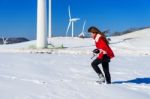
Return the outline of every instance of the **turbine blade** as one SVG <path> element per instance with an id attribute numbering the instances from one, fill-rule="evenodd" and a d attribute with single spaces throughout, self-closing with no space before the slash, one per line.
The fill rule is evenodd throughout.
<path id="1" fill-rule="evenodd" d="M 84 21 L 83 28 L 82 29 L 82 33 L 84 33 L 84 32 L 86 21 Z"/>
<path id="2" fill-rule="evenodd" d="M 71 21 L 70 21 L 67 28 L 66 32 L 66 36 L 67 36 L 69 29 L 71 25 Z"/>
<path id="3" fill-rule="evenodd" d="M 69 17 L 71 20 L 71 15 L 70 6 L 68 6 Z"/>
<path id="4" fill-rule="evenodd" d="M 78 18 L 73 18 L 69 20 L 76 22 L 75 21 L 81 20 Z"/>
<path id="5" fill-rule="evenodd" d="M 76 20 L 80 20 L 80 18 L 73 18 Z"/>

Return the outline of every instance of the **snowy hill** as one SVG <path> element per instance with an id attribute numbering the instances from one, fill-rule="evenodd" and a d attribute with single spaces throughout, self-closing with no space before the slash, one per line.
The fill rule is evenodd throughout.
<path id="1" fill-rule="evenodd" d="M 127 34 L 120 36 L 109 37 L 111 38 L 110 45 L 112 47 L 116 54 L 121 54 L 128 55 L 126 54 L 137 55 L 150 55 L 150 39 L 149 41 L 150 35 L 150 29 L 146 29 L 142 30 Z M 54 45 L 57 49 L 53 50 L 54 49 L 46 49 L 42 50 L 42 52 L 60 53 L 81 54 L 91 54 L 91 52 L 95 47 L 94 48 L 94 43 L 92 39 L 90 38 L 86 38 L 84 39 L 80 38 L 60 37 L 56 37 L 52 38 L 49 38 L 49 44 L 50 44 Z M 7 45 L 0 45 L 0 52 L 11 52 L 27 53 L 40 51 L 32 48 L 36 46 L 36 41 L 30 41 L 28 42 L 15 44 Z M 57 47 L 63 46 L 62 45 L 66 48 L 62 49 L 59 49 Z"/>
<path id="2" fill-rule="evenodd" d="M 95 48 L 94 45 L 94 41 L 91 39 L 69 38 L 58 37 L 49 39 L 49 43 L 50 43 L 57 47 L 61 46 L 63 43 L 64 49 L 48 49 L 40 50 L 32 49 L 29 47 L 35 45 L 35 41 L 31 41 L 26 43 L 15 44 L 9 45 L 1 45 L 0 48 L 0 95 L 0 99 L 130 99 L 134 98 L 139 99 L 150 99 L 150 71 L 149 73 L 150 65 L 149 67 L 150 61 L 150 45 L 149 47 L 150 42 L 148 39 L 150 36 L 150 29 L 146 29 L 144 30 L 135 32 L 121 36 L 115 37 L 111 37 L 111 42 L 110 46 L 112 47 L 114 51 L 116 56 L 110 64 L 110 70 L 112 77 L 112 85 L 101 84 L 95 83 L 99 79 L 93 70 L 90 65 L 92 60 L 91 59 L 92 55 L 91 51 Z M 34 51 L 39 51 L 52 52 L 52 54 L 48 54 L 46 53 L 42 54 L 30 53 Z"/>
<path id="3" fill-rule="evenodd" d="M 128 53 L 129 55 L 129 53 L 133 55 L 133 54 L 136 55 L 138 54 L 143 55 L 150 55 L 150 39 L 149 41 L 150 37 L 150 29 L 146 29 L 142 30 L 134 32 L 120 36 L 114 37 L 112 37 L 112 43 L 113 47 L 118 51 L 116 52 L 120 51 L 120 54 L 122 50 L 126 55 Z"/>

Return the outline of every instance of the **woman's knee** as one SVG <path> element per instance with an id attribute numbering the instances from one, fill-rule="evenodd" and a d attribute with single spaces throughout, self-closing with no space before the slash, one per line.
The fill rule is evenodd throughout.
<path id="1" fill-rule="evenodd" d="M 91 64 L 92 67 L 95 67 L 96 65 L 93 61 Z"/>
<path id="2" fill-rule="evenodd" d="M 95 59 L 91 64 L 92 68 L 94 66 L 96 66 L 101 63 L 101 60 L 97 59 Z"/>

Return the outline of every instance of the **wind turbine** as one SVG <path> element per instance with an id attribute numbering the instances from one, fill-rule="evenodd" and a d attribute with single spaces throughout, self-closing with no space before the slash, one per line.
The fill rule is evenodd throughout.
<path id="1" fill-rule="evenodd" d="M 7 44 L 8 43 L 8 39 L 10 38 L 6 37 L 7 38 L 2 37 L 3 45 Z"/>
<path id="2" fill-rule="evenodd" d="M 84 32 L 85 28 L 86 21 L 85 19 L 82 29 L 82 31 L 79 35 L 79 37 L 84 38 L 85 36 L 85 30 Z"/>
<path id="3" fill-rule="evenodd" d="M 69 22 L 66 32 L 66 37 L 68 34 L 69 28 L 72 26 L 71 30 L 72 28 L 72 38 L 74 35 L 74 22 L 78 21 L 79 20 L 81 19 L 79 18 L 72 18 L 70 8 L 70 6 L 68 6 L 69 18 Z"/>

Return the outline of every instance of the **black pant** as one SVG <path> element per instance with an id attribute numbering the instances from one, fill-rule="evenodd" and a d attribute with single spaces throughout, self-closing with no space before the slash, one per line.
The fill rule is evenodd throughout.
<path id="1" fill-rule="evenodd" d="M 93 68 L 97 74 L 102 74 L 103 76 L 103 74 L 98 66 L 100 64 L 102 64 L 103 69 L 105 76 L 107 84 L 110 84 L 111 82 L 111 78 L 109 70 L 109 62 L 106 62 L 105 60 L 105 62 L 99 59 L 95 59 L 91 64 Z"/>

